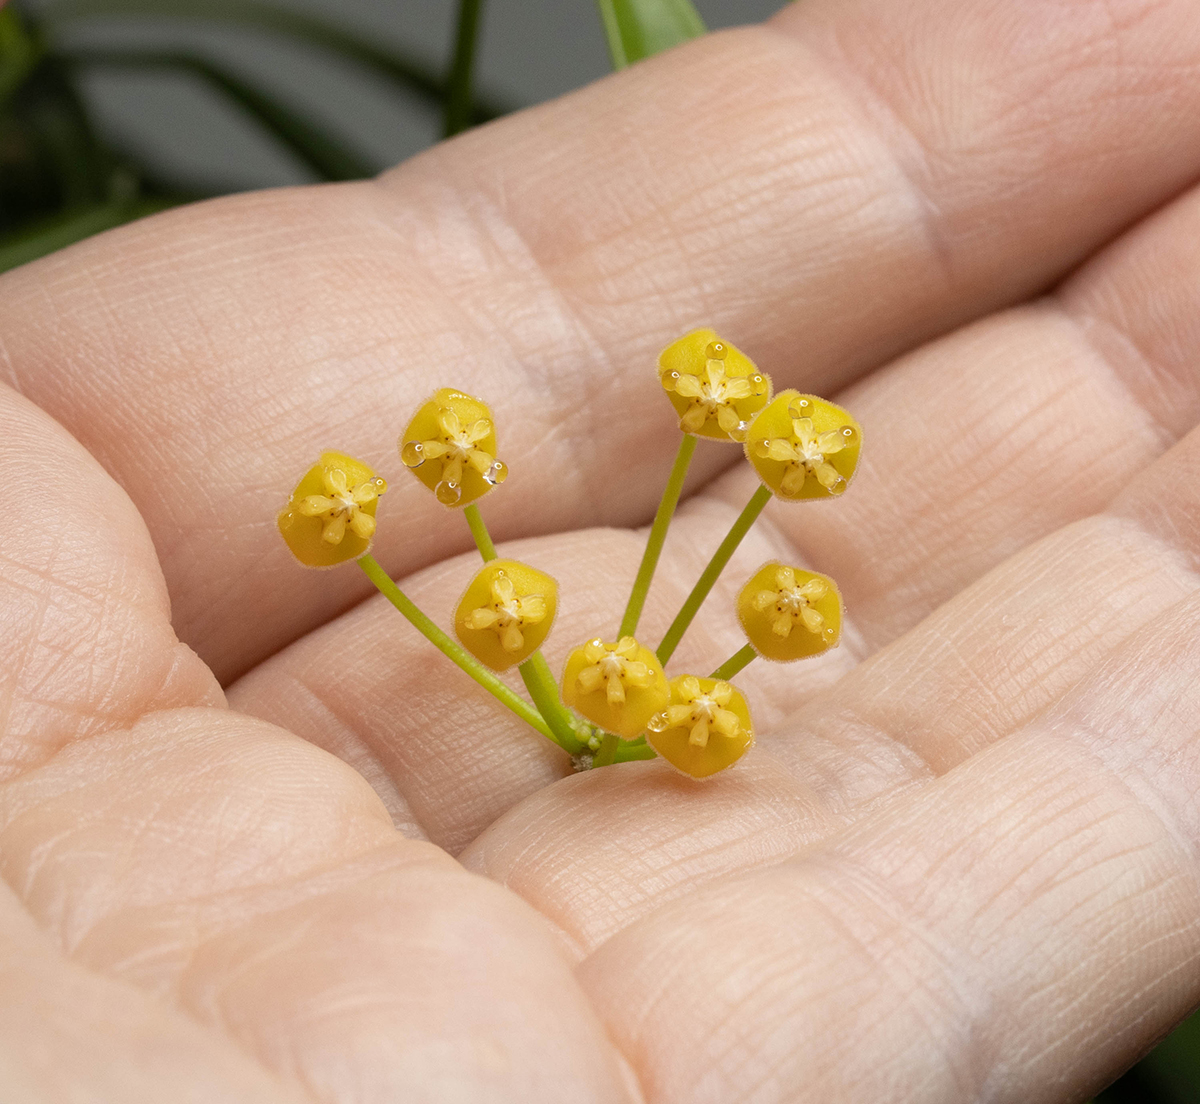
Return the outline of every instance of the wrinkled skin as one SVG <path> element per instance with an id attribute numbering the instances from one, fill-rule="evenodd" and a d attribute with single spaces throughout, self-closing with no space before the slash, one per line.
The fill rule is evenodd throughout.
<path id="1" fill-rule="evenodd" d="M 676 1103 L 1078 1101 L 1132 1061 L 1200 999 L 1200 191 L 1200 27 L 1193 0 L 806 0 L 766 26 L 711 36 L 568 97 L 448 143 L 373 182 L 242 196 L 169 213 L 83 244 L 0 279 L 0 463 L 7 495 L 0 539 L 0 1077 L 7 1101 Z M 417 637 L 353 567 L 306 573 L 277 538 L 273 515 L 321 448 L 348 449 L 391 478 L 375 554 L 443 624 L 477 564 L 466 528 L 400 469 L 394 437 L 434 386 L 455 385 L 492 402 L 512 478 L 482 506 L 505 555 L 527 559 L 559 579 L 563 604 L 546 652 L 552 666 L 590 633 L 613 633 L 678 435 L 653 365 L 659 347 L 708 323 L 788 386 L 835 397 L 863 423 L 863 464 L 844 500 L 769 507 L 669 670 L 707 672 L 739 645 L 732 598 L 751 570 L 772 557 L 836 576 L 848 610 L 842 648 L 794 667 L 756 663 L 735 680 L 755 706 L 759 744 L 736 769 L 700 786 L 651 761 L 571 776 L 564 755 L 505 715 Z M 654 641 L 755 482 L 731 447 L 703 443 L 642 624 Z"/>

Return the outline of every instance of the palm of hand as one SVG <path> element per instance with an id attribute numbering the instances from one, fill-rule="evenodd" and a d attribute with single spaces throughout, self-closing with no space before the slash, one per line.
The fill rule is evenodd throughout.
<path id="1" fill-rule="evenodd" d="M 0 353 L 17 388 L 0 402 L 10 510 L 0 538 L 5 776 L 0 799 L 5 1010 L 0 1016 L 0 1065 L 21 1099 L 214 1100 L 692 1101 L 1074 1099 L 1126 1062 L 1200 997 L 1180 967 L 1197 956 L 1196 580 L 1199 377 L 1194 373 L 1197 198 L 1178 190 L 1195 172 L 1197 36 L 1185 2 L 1109 23 L 1111 4 L 1025 13 L 1023 28 L 994 25 L 986 3 L 959 4 L 953 47 L 979 50 L 975 74 L 957 70 L 935 12 L 905 7 L 912 64 L 953 84 L 938 104 L 919 98 L 899 61 L 869 60 L 898 7 L 789 10 L 774 27 L 710 39 L 573 98 L 456 142 L 374 184 L 233 199 L 140 225 L 6 277 L 0 302 Z M 564 600 L 549 659 L 618 617 L 641 545 L 620 527 L 647 521 L 673 445 L 670 417 L 648 364 L 674 332 L 704 321 L 727 333 L 786 385 L 838 396 L 865 425 L 864 465 L 847 499 L 830 506 L 770 508 L 672 667 L 707 670 L 738 646 L 730 599 L 738 577 L 773 555 L 833 573 L 848 597 L 846 647 L 801 669 L 754 665 L 738 678 L 755 704 L 761 741 L 749 761 L 702 787 L 649 762 L 580 775 L 426 648 L 353 572 L 300 573 L 271 527 L 281 496 L 320 447 L 346 447 L 390 473 L 397 427 L 433 385 L 460 385 L 492 400 L 514 476 L 485 506 L 495 536 L 559 580 Z M 418 488 L 398 479 L 381 510 L 377 557 L 441 620 L 473 569 L 461 530 Z M 714 479 L 682 507 L 642 626 L 654 640 L 754 482 L 715 445 L 694 466 Z M 606 115 L 614 109 L 651 137 L 634 158 Z M 1026 300 L 1090 254 L 1088 262 L 1046 299 Z M 1103 78 L 1103 108 L 1075 125 Z M 1125 60 L 1106 69 L 1097 41 Z"/>

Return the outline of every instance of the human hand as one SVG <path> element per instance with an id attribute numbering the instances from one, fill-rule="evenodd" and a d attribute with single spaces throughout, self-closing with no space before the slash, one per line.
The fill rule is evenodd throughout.
<path id="1" fill-rule="evenodd" d="M 765 27 L 714 36 L 436 150 L 375 182 L 236 197 L 144 221 L 13 273 L 0 280 L 0 461 L 8 492 L 1 546 L 0 804 L 0 1078 L 12 1100 L 215 1101 L 649 1101 L 653 1103 L 1077 1100 L 1117 1072 L 1198 1001 L 1199 680 L 1200 414 L 1200 196 L 1200 28 L 1189 0 L 1003 4 L 988 0 L 806 0 Z M 677 437 L 652 364 L 659 347 L 694 324 L 712 324 L 785 385 L 835 396 L 864 424 L 864 457 L 853 488 L 837 504 L 770 507 L 677 654 L 671 670 L 708 670 L 739 644 L 731 594 L 769 556 L 804 560 L 838 578 L 849 613 L 843 648 L 797 668 L 754 664 L 738 678 L 756 712 L 760 743 L 738 767 L 701 786 L 652 761 L 579 774 L 416 637 L 356 571 L 303 572 L 278 540 L 273 518 L 297 476 L 325 446 L 351 450 L 392 478 L 374 553 L 441 621 L 477 563 L 465 529 L 399 470 L 394 439 L 418 401 L 449 383 L 490 401 L 513 476 L 484 506 L 495 537 L 561 582 L 550 663 L 620 614 L 656 497 Z M 642 623 L 654 640 L 754 483 L 732 450 L 702 446 Z"/>

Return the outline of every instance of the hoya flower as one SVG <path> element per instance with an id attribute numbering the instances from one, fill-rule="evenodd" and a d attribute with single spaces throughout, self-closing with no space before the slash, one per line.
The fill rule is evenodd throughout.
<path id="1" fill-rule="evenodd" d="M 793 391 L 783 391 L 754 419 L 745 444 L 746 454 L 764 484 L 777 496 L 794 500 L 836 496 L 844 492 L 856 469 L 861 441 L 861 428 L 848 412 L 827 400 Z"/>
<path id="2" fill-rule="evenodd" d="M 362 462 L 344 454 L 326 451 L 298 484 L 288 504 L 278 517 L 278 526 L 287 545 L 300 562 L 310 567 L 328 567 L 367 553 L 376 528 L 375 515 L 378 497 L 387 490 L 387 483 Z"/>
<path id="3" fill-rule="evenodd" d="M 490 410 L 482 401 L 454 389 L 441 388 L 418 411 L 399 440 L 400 458 L 417 478 L 434 492 L 439 502 L 449 507 L 464 506 L 478 499 L 507 478 L 508 467 L 496 457 L 496 437 Z"/>
<path id="4" fill-rule="evenodd" d="M 455 618 L 455 630 L 459 640 L 469 652 L 493 670 L 501 671 L 523 661 L 539 648 L 549 632 L 556 612 L 557 586 L 553 578 L 525 564 L 510 560 L 495 560 L 486 564 L 471 582 L 458 606 Z"/>
<path id="5" fill-rule="evenodd" d="M 670 705 L 649 720 L 647 739 L 658 753 L 681 772 L 698 779 L 711 776 L 735 763 L 754 743 L 753 726 L 745 699 L 730 683 L 716 679 L 686 675 L 670 680 Z"/>
<path id="6" fill-rule="evenodd" d="M 670 691 L 661 665 L 653 652 L 639 644 L 633 636 L 626 636 L 612 644 L 597 638 L 572 651 L 567 660 L 562 683 L 562 701 L 599 726 L 626 739 L 633 739 L 643 732 L 651 717 L 666 707 L 670 698 Z"/>
<path id="7" fill-rule="evenodd" d="M 739 619 L 750 643 L 759 655 L 768 659 L 785 662 L 824 652 L 838 643 L 842 618 L 842 607 L 840 594 L 834 581 L 826 576 L 771 561 L 759 569 L 740 592 L 737 603 Z"/>
<path id="8" fill-rule="evenodd" d="M 680 418 L 680 428 L 686 433 L 723 440 L 744 441 L 752 419 L 770 401 L 771 381 L 743 353 L 722 340 L 710 329 L 701 329 L 688 334 L 667 347 L 659 356 L 660 380 Z"/>

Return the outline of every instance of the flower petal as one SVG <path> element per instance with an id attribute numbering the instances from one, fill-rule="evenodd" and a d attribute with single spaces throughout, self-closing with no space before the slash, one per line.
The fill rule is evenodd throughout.
<path id="1" fill-rule="evenodd" d="M 331 499 L 325 496 L 311 495 L 305 498 L 297 505 L 297 509 L 300 514 L 311 517 L 319 515 L 335 509 L 337 504 Z"/>
<path id="2" fill-rule="evenodd" d="M 465 623 L 470 629 L 481 630 L 490 628 L 498 622 L 498 614 L 493 610 L 481 607 L 474 610 L 465 618 Z"/>
<path id="3" fill-rule="evenodd" d="M 807 479 L 807 468 L 801 465 L 790 468 L 784 475 L 780 484 L 780 488 L 784 494 L 789 495 L 799 494 L 802 490 Z"/>
<path id="4" fill-rule="evenodd" d="M 519 652 L 524 644 L 524 639 L 519 626 L 516 622 L 511 622 L 506 626 L 501 634 L 501 645 L 507 651 L 513 653 Z"/>
<path id="5" fill-rule="evenodd" d="M 536 624 L 544 620 L 547 612 L 547 605 L 545 599 L 542 595 L 531 595 L 518 600 L 517 607 L 521 621 L 526 624 Z"/>
<path id="6" fill-rule="evenodd" d="M 360 539 L 369 540 L 374 534 L 376 530 L 376 519 L 372 516 L 356 509 L 350 514 L 349 527 Z"/>
<path id="7" fill-rule="evenodd" d="M 326 521 L 322 531 L 322 540 L 333 545 L 340 544 L 344 538 L 346 527 L 345 515 L 339 514 Z"/>
<path id="8" fill-rule="evenodd" d="M 582 669 L 577 678 L 578 685 L 581 692 L 587 694 L 598 690 L 605 680 L 603 675 L 598 666 L 593 666 Z"/>
<path id="9" fill-rule="evenodd" d="M 738 736 L 741 729 L 740 718 L 730 710 L 718 709 L 712 721 L 712 726 L 720 735 L 731 738 Z"/>

